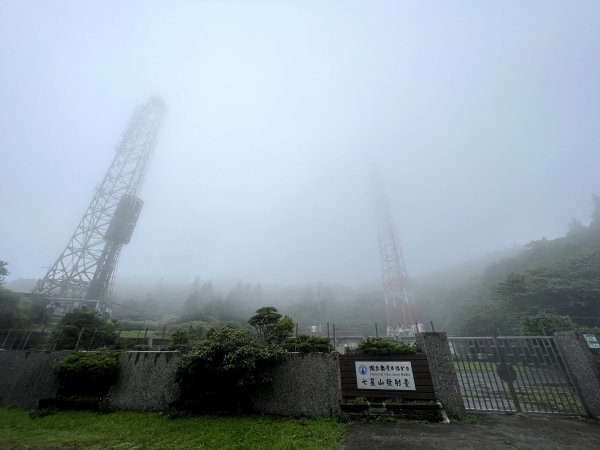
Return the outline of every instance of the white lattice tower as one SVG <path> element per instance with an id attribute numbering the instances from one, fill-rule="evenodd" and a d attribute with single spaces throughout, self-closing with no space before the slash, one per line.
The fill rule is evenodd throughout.
<path id="1" fill-rule="evenodd" d="M 129 242 L 143 202 L 137 197 L 154 145 L 157 133 L 164 111 L 163 102 L 157 98 L 151 98 L 148 102 L 136 108 L 117 148 L 114 160 L 96 191 L 94 196 L 65 249 L 48 271 L 43 279 L 39 280 L 33 292 L 49 298 L 49 317 L 55 321 L 76 305 L 86 305 L 104 315 L 110 315 L 110 299 L 119 252 L 123 245 Z"/>

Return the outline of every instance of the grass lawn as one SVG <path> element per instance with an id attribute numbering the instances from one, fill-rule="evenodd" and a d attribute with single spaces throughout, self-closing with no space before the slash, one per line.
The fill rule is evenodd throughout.
<path id="1" fill-rule="evenodd" d="M 260 416 L 221 417 L 209 417 L 205 416 L 175 419 L 171 420 L 158 413 L 143 413 L 124 411 L 104 415 L 90 412 L 63 411 L 52 415 L 32 419 L 24 409 L 0 408 L 0 449 L 71 449 L 75 448 L 96 449 L 258 449 L 278 450 L 283 449 L 332 449 L 345 437 L 345 425 L 337 423 L 335 419 L 315 418 L 289 419 Z"/>
<path id="2" fill-rule="evenodd" d="M 460 371 L 467 372 L 486 372 L 488 371 L 495 372 L 497 367 L 497 362 L 477 361 L 459 361 L 454 363 L 455 369 Z"/>
<path id="3" fill-rule="evenodd" d="M 129 331 L 121 331 L 119 337 L 124 338 L 136 338 L 143 339 L 144 337 L 145 330 L 133 331 L 127 330 Z M 161 338 L 163 332 L 150 330 L 146 333 L 146 337 Z M 169 338 L 171 334 L 166 334 L 165 337 Z"/>

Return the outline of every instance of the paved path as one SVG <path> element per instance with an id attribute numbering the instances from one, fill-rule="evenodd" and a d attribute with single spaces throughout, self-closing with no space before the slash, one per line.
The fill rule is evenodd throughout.
<path id="1" fill-rule="evenodd" d="M 482 419 L 480 424 L 431 424 L 427 423 L 409 424 L 357 424 L 349 426 L 347 439 L 337 450 L 409 449 L 414 450 L 469 449 L 486 450 L 515 449 L 530 450 L 560 450 L 564 449 L 593 450 L 600 450 L 600 422 L 576 418 L 563 418 L 549 415 L 497 414 L 478 415 Z"/>

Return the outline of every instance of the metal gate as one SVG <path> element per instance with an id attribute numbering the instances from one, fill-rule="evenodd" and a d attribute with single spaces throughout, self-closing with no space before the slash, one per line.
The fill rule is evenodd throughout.
<path id="1" fill-rule="evenodd" d="M 450 337 L 449 343 L 466 410 L 578 414 L 585 414 L 584 408 L 571 382 L 552 337 L 519 336 L 517 337 Z"/>

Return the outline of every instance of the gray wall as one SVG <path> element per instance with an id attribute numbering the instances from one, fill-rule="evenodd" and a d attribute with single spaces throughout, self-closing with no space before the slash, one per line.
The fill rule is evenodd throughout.
<path id="1" fill-rule="evenodd" d="M 437 400 L 440 401 L 447 412 L 460 417 L 466 413 L 452 357 L 450 351 L 446 333 L 442 332 L 424 332 L 417 334 L 416 338 L 418 347 L 426 354 L 432 377 L 433 385 Z"/>
<path id="2" fill-rule="evenodd" d="M 51 372 L 54 362 L 61 357 L 71 353 L 70 351 L 55 352 L 51 353 L 22 351 L 0 351 L 0 406 L 15 406 L 25 408 L 33 408 L 37 407 L 39 399 L 55 397 L 58 387 Z"/>
<path id="3" fill-rule="evenodd" d="M 131 352 L 120 353 L 119 360 L 119 378 L 116 384 L 112 386 L 108 394 L 113 406 L 120 409 L 143 411 L 160 411 L 166 409 L 173 401 L 177 400 L 179 393 L 178 387 L 173 378 L 177 362 L 180 356 L 178 352 Z"/>
<path id="4" fill-rule="evenodd" d="M 273 382 L 261 388 L 253 399 L 253 404 L 255 411 L 267 414 L 299 416 L 310 415 L 331 416 L 339 411 L 339 403 L 342 399 L 341 394 L 338 353 L 315 353 L 307 354 L 293 353 L 287 355 L 287 360 L 275 369 L 273 376 Z"/>
<path id="5" fill-rule="evenodd" d="M 561 332 L 554 335 L 556 344 L 569 375 L 575 387 L 579 393 L 587 413 L 593 417 L 600 417 L 600 375 L 597 364 L 582 334 L 577 332 Z"/>
<path id="6" fill-rule="evenodd" d="M 339 375 L 338 354 L 290 354 L 284 362 L 274 369 L 274 383 L 259 389 L 253 401 L 255 411 L 260 413 L 295 416 L 304 415 L 331 415 L 338 411 L 341 397 Z M 178 398 L 179 390 L 172 378 L 180 355 L 176 352 L 124 352 L 119 357 L 119 379 L 109 392 L 112 405 L 117 408 L 141 411 L 162 411 Z M 40 399 L 55 397 L 58 388 L 50 369 L 58 358 L 72 352 L 46 352 L 0 351 L 0 406 L 14 406 L 26 408 L 36 408 Z"/>

